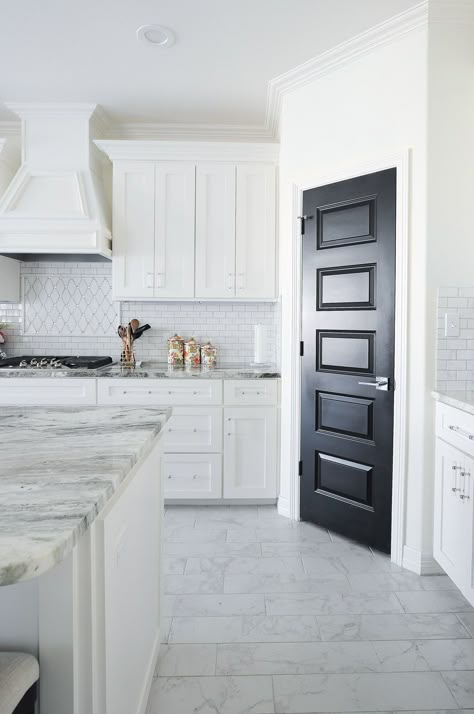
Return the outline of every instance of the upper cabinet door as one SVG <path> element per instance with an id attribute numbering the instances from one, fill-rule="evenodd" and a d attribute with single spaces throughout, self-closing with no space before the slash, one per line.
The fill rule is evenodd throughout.
<path id="1" fill-rule="evenodd" d="M 196 190 L 196 298 L 227 298 L 235 296 L 235 177 L 236 172 L 235 165 L 214 163 L 197 165 Z"/>
<path id="2" fill-rule="evenodd" d="M 114 162 L 113 181 L 114 202 L 113 206 L 113 298 L 118 299 L 153 298 L 154 294 L 154 193 L 155 173 L 154 163 L 147 161 L 127 161 Z"/>
<path id="3" fill-rule="evenodd" d="M 195 212 L 195 164 L 177 161 L 175 162 L 160 162 L 155 165 L 155 297 L 194 297 L 194 256 L 195 234 L 194 230 Z"/>
<path id="4" fill-rule="evenodd" d="M 237 166 L 236 207 L 236 298 L 274 298 L 276 294 L 276 242 L 275 219 L 275 168 L 269 165 L 255 164 L 243 164 Z"/>

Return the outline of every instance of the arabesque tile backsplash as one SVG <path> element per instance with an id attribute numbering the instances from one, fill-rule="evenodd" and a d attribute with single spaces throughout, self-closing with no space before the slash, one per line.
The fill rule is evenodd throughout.
<path id="1" fill-rule="evenodd" d="M 22 305 L 0 304 L 0 321 L 8 322 L 7 341 L 3 347 L 9 355 L 32 354 L 107 354 L 116 359 L 120 358 L 121 341 L 116 332 L 119 323 L 126 323 L 135 316 L 142 323 L 148 322 L 153 327 L 135 344 L 137 359 L 165 362 L 167 357 L 167 338 L 178 331 L 185 338 L 193 336 L 198 340 L 210 339 L 218 347 L 218 364 L 250 363 L 253 358 L 253 324 L 266 324 L 268 336 L 266 348 L 268 362 L 279 363 L 280 309 L 279 303 L 113 302 L 111 298 L 111 263 L 30 262 L 21 264 Z"/>

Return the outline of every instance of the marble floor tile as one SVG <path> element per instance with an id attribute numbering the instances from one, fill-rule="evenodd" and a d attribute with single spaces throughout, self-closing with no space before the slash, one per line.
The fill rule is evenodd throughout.
<path id="1" fill-rule="evenodd" d="M 227 530 L 224 528 L 196 528 L 185 526 L 181 527 L 165 528 L 164 535 L 164 542 L 179 543 L 198 542 L 209 543 L 213 543 L 217 541 L 226 541 Z"/>
<path id="2" fill-rule="evenodd" d="M 181 677 L 192 676 L 206 676 L 215 675 L 216 665 L 216 644 L 168 644 L 161 646 L 156 669 L 155 676 Z"/>
<path id="3" fill-rule="evenodd" d="M 474 671 L 450 671 L 442 673 L 443 678 L 450 690 L 460 708 L 473 708 L 474 704 Z"/>
<path id="4" fill-rule="evenodd" d="M 267 614 L 271 615 L 286 614 L 290 615 L 305 614 L 323 615 L 350 614 L 370 614 L 399 613 L 403 612 L 400 604 L 395 595 L 391 593 L 380 594 L 376 593 L 336 593 L 331 594 L 321 593 L 298 593 L 282 595 L 266 595 L 266 604 Z"/>
<path id="5" fill-rule="evenodd" d="M 214 574 L 202 573 L 200 574 L 189 574 L 184 575 L 176 574 L 167 575 L 163 577 L 163 586 L 165 594 L 207 593 L 224 593 L 224 578 L 222 574 Z"/>
<path id="6" fill-rule="evenodd" d="M 234 556 L 232 557 L 198 558 L 188 558 L 185 570 L 186 574 L 205 572 L 210 573 L 241 574 L 255 574 L 266 575 L 293 574 L 305 578 L 305 573 L 300 557 L 272 557 L 266 558 L 256 557 Z"/>
<path id="7" fill-rule="evenodd" d="M 226 617 L 173 617 L 169 641 L 179 643 L 209 643 L 268 642 L 315 642 L 320 640 L 319 627 L 315 616 L 260 616 Z"/>
<path id="8" fill-rule="evenodd" d="M 165 539 L 162 564 L 163 582 L 161 639 L 163 643 L 146 714 L 394 714 L 474 714 L 474 611 L 447 576 L 420 577 L 392 563 L 389 556 L 306 522 L 293 522 L 279 515 L 275 506 L 216 506 L 166 507 L 164 523 Z"/>
<path id="9" fill-rule="evenodd" d="M 349 574 L 348 577 L 352 588 L 357 591 L 367 592 L 374 591 L 390 591 L 394 592 L 399 591 L 422 590 L 432 591 L 433 590 L 455 590 L 456 588 L 453 582 L 446 576 L 425 576 L 421 577 L 415 574 L 405 571 L 399 572 Z"/>
<path id="10" fill-rule="evenodd" d="M 347 673 L 375 672 L 379 671 L 379 661 L 370 642 L 308 643 L 293 643 L 222 644 L 218 645 L 216 674 L 241 675 L 288 674 Z"/>
<path id="11" fill-rule="evenodd" d="M 246 575 L 242 573 L 226 573 L 224 581 L 224 592 L 229 593 L 281 593 L 334 592 L 348 592 L 350 587 L 346 577 L 342 575 L 330 577 L 323 579 L 310 579 L 300 575 L 279 573 L 271 574 L 254 574 Z"/>
<path id="12" fill-rule="evenodd" d="M 265 614 L 265 605 L 263 595 L 251 594 L 186 594 L 184 595 L 175 595 L 172 607 L 172 616 L 202 617 L 225 616 L 252 615 Z"/>
<path id="13" fill-rule="evenodd" d="M 187 558 L 169 557 L 163 557 L 161 565 L 161 575 L 178 574 L 184 574 Z"/>
<path id="14" fill-rule="evenodd" d="M 453 591 L 443 591 L 397 592 L 397 596 L 406 613 L 421 613 L 466 612 L 472 609 L 467 601 L 458 590 Z"/>
<path id="15" fill-rule="evenodd" d="M 297 528 L 290 525 L 275 525 L 271 524 L 252 528 L 228 529 L 227 538 L 229 542 L 250 542 L 273 543 L 291 543 L 296 542 L 312 544 L 313 543 L 331 543 L 330 539 L 326 530 L 316 528 L 308 529 Z"/>
<path id="16" fill-rule="evenodd" d="M 263 677 L 162 677 L 156 678 L 153 682 L 146 714 L 274 714 L 272 680 L 270 676 Z"/>
<path id="17" fill-rule="evenodd" d="M 244 556 L 259 557 L 261 554 L 261 547 L 259 543 L 229 543 L 225 542 L 203 543 L 190 542 L 186 543 L 175 543 L 165 542 L 163 545 L 163 551 L 166 556 L 191 557 L 217 557 Z"/>
<path id="18" fill-rule="evenodd" d="M 280 714 L 299 714 L 323 712 L 354 712 L 441 708 L 456 709 L 457 705 L 446 684 L 438 673 L 424 672 L 408 673 L 381 673 L 314 675 L 277 675 L 273 677 L 276 712 Z"/>
<path id="19" fill-rule="evenodd" d="M 474 612 L 468 612 L 464 613 L 458 613 L 458 617 L 471 636 L 474 637 Z"/>
<path id="20" fill-rule="evenodd" d="M 468 640 L 443 640 L 421 641 L 416 643 L 419 651 L 429 664 L 431 670 L 437 671 L 448 670 L 474 670 L 474 639 Z M 474 707 L 474 699 L 472 704 Z"/>
<path id="21" fill-rule="evenodd" d="M 321 636 L 322 640 L 400 640 L 421 639 L 441 639 L 470 638 L 468 633 L 455 614 L 382 614 L 380 615 L 358 615 L 318 616 L 318 623 L 320 627 Z"/>
<path id="22" fill-rule="evenodd" d="M 416 642 L 412 641 L 400 640 L 398 641 L 378 641 L 372 642 L 374 649 L 379 660 L 379 669 L 383 672 L 400 672 L 429 671 L 431 668 L 418 647 Z"/>

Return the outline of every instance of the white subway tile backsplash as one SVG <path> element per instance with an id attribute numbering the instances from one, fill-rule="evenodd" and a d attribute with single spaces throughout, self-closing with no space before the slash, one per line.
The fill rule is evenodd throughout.
<path id="1" fill-rule="evenodd" d="M 187 338 L 193 336 L 199 341 L 210 339 L 218 347 L 218 363 L 250 363 L 253 358 L 253 324 L 263 324 L 267 327 L 266 361 L 279 364 L 280 354 L 280 305 L 276 303 L 129 302 L 117 303 L 111 300 L 111 265 L 107 263 L 61 263 L 32 262 L 21 264 L 23 291 L 21 305 L 0 304 L 0 321 L 9 322 L 6 348 L 8 354 L 39 353 L 107 354 L 118 360 L 122 344 L 116 333 L 119 322 L 126 323 L 136 316 L 142 324 L 148 321 L 152 327 L 135 345 L 138 359 L 166 362 L 167 356 L 167 339 L 176 332 Z"/>
<path id="2" fill-rule="evenodd" d="M 474 287 L 443 287 L 438 290 L 438 336 L 436 350 L 436 362 L 437 368 L 436 383 L 437 389 L 444 391 L 461 391 L 474 388 Z M 446 312 L 452 315 L 457 315 L 459 319 L 459 338 L 446 338 L 444 329 Z"/>

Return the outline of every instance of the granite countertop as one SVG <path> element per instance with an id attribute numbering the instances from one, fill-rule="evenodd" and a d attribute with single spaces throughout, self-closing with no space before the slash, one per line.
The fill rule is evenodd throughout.
<path id="1" fill-rule="evenodd" d="M 3 446 L 0 464 L 0 585 L 8 585 L 40 575 L 65 558 L 141 457 L 149 451 L 170 415 L 170 409 L 130 407 L 39 407 L 17 408 L 3 407 L 0 417 L 0 442 Z"/>
<path id="2" fill-rule="evenodd" d="M 274 366 L 254 367 L 249 367 L 245 365 L 224 365 L 214 368 L 208 368 L 200 366 L 194 367 L 170 367 L 166 364 L 157 362 L 143 362 L 141 366 L 133 368 L 123 367 L 118 363 L 96 369 L 82 370 L 66 369 L 62 370 L 40 369 L 35 370 L 19 369 L 0 369 L 0 378 L 18 377 L 33 378 L 56 378 L 60 379 L 69 378 L 142 378 L 163 379 L 169 378 L 238 379 L 249 379 L 280 378 L 280 373 Z"/>
<path id="3" fill-rule="evenodd" d="M 474 415 L 474 392 L 470 391 L 455 391 L 449 392 L 433 391 L 432 394 L 435 399 L 436 400 L 447 405 L 457 408 L 473 415 Z"/>

